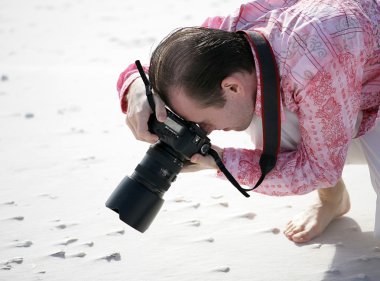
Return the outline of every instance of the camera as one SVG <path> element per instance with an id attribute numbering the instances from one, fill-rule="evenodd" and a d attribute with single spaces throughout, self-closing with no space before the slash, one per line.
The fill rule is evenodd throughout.
<path id="1" fill-rule="evenodd" d="M 121 220 L 138 231 L 143 232 L 149 227 L 164 203 L 163 196 L 175 180 L 178 174 L 194 153 L 199 153 L 203 155 L 207 155 L 211 147 L 210 139 L 207 136 L 206 132 L 196 124 L 183 119 L 168 109 L 167 110 L 167 119 L 163 122 L 159 122 L 156 118 L 154 113 L 152 113 L 148 122 L 148 127 L 150 132 L 156 134 L 159 138 L 158 142 L 150 146 L 145 156 L 135 169 L 131 176 L 126 176 L 117 187 L 106 202 L 106 207 L 118 213 Z"/>
<path id="2" fill-rule="evenodd" d="M 253 189 L 243 189 L 226 168 L 217 152 L 211 146 L 210 140 L 207 136 L 207 133 L 199 127 L 196 123 L 187 121 L 166 108 L 167 116 L 165 122 L 160 122 L 156 119 L 155 112 L 155 105 L 153 97 L 152 87 L 138 59 L 135 63 L 142 79 L 145 85 L 148 102 L 153 112 L 148 121 L 148 130 L 159 137 L 159 141 L 155 144 L 151 145 L 142 161 L 138 164 L 131 176 L 126 176 L 119 184 L 110 196 L 106 202 L 107 207 L 119 214 L 119 218 L 124 222 L 130 226 L 141 232 L 145 232 L 156 216 L 164 202 L 163 197 L 164 193 L 168 190 L 185 164 L 190 164 L 190 158 L 197 153 L 204 155 L 210 155 L 215 161 L 220 170 L 226 177 L 245 197 L 249 197 L 248 191 Z M 262 177 L 254 188 L 258 187 L 265 175 L 263 173 Z"/>

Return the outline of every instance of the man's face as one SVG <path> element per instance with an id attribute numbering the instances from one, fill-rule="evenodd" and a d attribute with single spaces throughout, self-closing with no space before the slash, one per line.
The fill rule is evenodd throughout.
<path id="1" fill-rule="evenodd" d="M 177 89 L 169 94 L 170 98 L 172 110 L 177 114 L 188 121 L 196 122 L 203 130 L 210 134 L 214 130 L 222 130 L 227 131 L 231 130 L 240 131 L 245 130 L 250 124 L 253 116 L 254 104 L 251 99 L 253 98 L 247 99 L 239 95 L 234 95 L 233 93 L 225 92 L 226 104 L 222 107 L 214 107 L 216 106 L 204 107 L 200 106 L 197 102 L 190 98 L 180 89 Z"/>

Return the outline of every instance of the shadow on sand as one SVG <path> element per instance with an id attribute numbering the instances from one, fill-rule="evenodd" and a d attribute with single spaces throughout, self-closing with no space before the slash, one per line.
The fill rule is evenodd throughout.
<path id="1" fill-rule="evenodd" d="M 335 246 L 336 250 L 334 257 L 329 268 L 326 272 L 324 278 L 320 281 L 349 281 L 353 280 L 357 281 L 361 280 L 368 281 L 376 281 L 380 280 L 380 240 L 376 240 L 373 236 L 373 232 L 362 232 L 357 222 L 349 217 L 343 217 L 332 222 L 330 225 L 321 236 L 313 240 L 312 243 L 308 243 L 300 246 L 301 247 L 317 243 L 324 245 L 331 245 Z"/>

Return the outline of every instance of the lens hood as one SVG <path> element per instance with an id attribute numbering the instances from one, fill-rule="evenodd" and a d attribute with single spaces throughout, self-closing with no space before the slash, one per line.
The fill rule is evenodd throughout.
<path id="1" fill-rule="evenodd" d="M 155 193 L 146 188 L 146 187 L 137 181 L 127 176 L 120 182 L 120 183 L 110 196 L 105 206 L 118 213 L 121 220 L 130 226 L 143 233 L 150 225 L 156 216 L 165 201 Z"/>

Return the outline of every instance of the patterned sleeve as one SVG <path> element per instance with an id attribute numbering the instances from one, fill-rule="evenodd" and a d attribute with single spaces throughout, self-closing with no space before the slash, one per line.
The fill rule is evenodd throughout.
<path id="1" fill-rule="evenodd" d="M 349 144 L 355 133 L 355 125 L 360 107 L 361 84 L 363 73 L 363 67 L 365 59 L 364 48 L 359 38 L 357 42 L 358 47 L 350 50 L 341 49 L 340 52 L 336 49 L 334 54 L 330 54 L 313 65 L 314 69 L 304 85 L 293 88 L 294 108 L 298 116 L 301 142 L 295 151 L 280 151 L 276 166 L 267 176 L 263 183 L 255 191 L 262 193 L 277 196 L 291 195 L 308 193 L 318 188 L 324 188 L 334 186 L 341 176 Z M 262 151 L 244 149 L 226 148 L 223 153 L 223 160 L 227 168 L 241 184 L 253 187 L 261 174 L 258 162 Z M 308 59 L 314 54 L 308 52 Z M 223 176 L 219 171 L 218 176 Z M 297 57 L 298 61 L 303 58 Z"/>
<path id="2" fill-rule="evenodd" d="M 117 83 L 117 89 L 119 97 L 122 112 L 126 114 L 127 108 L 127 101 L 125 97 L 127 95 L 128 89 L 129 87 L 136 78 L 140 77 L 140 76 L 137 69 L 135 64 L 131 64 L 120 74 Z M 148 72 L 148 68 L 144 65 L 143 68 L 146 73 Z"/>

